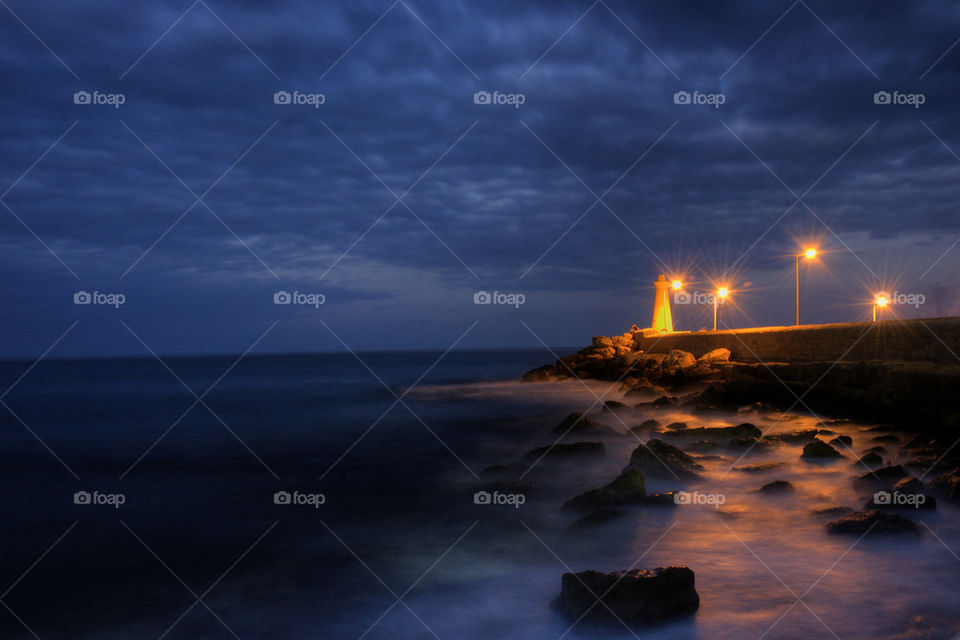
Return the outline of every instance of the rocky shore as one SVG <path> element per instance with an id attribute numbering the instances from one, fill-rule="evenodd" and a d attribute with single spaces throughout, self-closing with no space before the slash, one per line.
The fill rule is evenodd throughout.
<path id="1" fill-rule="evenodd" d="M 776 474 L 795 465 L 856 470 L 851 487 L 860 502 L 808 510 L 826 535 L 888 535 L 905 537 L 924 535 L 915 514 L 934 512 L 940 502 L 960 504 L 960 447 L 955 447 L 958 410 L 960 367 L 912 362 L 737 363 L 730 360 L 730 351 L 722 347 L 699 354 L 676 350 L 649 354 L 635 347 L 644 333 L 636 328 L 617 337 L 596 336 L 589 347 L 524 374 L 525 383 L 597 380 L 613 383 L 623 399 L 603 402 L 598 416 L 572 413 L 549 431 L 556 443 L 529 451 L 523 460 L 583 460 L 607 454 L 602 440 L 632 436 L 639 440 L 620 474 L 608 483 L 569 497 L 561 507 L 580 514 L 572 529 L 598 527 L 617 519 L 625 508 L 647 509 L 683 504 L 684 486 L 703 479 L 710 460 L 734 460 L 733 472 L 759 476 L 755 492 L 771 501 L 795 495 L 797 488 Z M 564 573 L 558 602 L 571 619 L 614 620 L 633 626 L 647 626 L 696 612 L 700 602 L 693 568 L 678 566 Z M 744 422 L 705 427 L 676 421 L 663 426 L 655 417 L 625 428 L 610 426 L 639 412 L 673 409 L 704 418 L 779 411 L 820 415 L 814 428 L 784 429 L 796 416 L 782 412 L 772 425 Z M 747 457 L 784 448 L 796 448 L 795 462 L 773 461 L 750 464 Z M 675 490 L 647 493 L 650 478 L 676 485 Z M 878 423 L 838 434 L 853 419 Z M 561 442 L 565 438 L 585 438 L 591 441 Z M 617 419 L 604 421 L 604 412 Z"/>

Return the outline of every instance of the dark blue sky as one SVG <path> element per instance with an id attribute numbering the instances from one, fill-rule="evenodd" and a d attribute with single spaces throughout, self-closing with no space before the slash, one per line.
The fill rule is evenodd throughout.
<path id="1" fill-rule="evenodd" d="M 732 326 L 791 323 L 793 312 L 793 254 L 810 242 L 823 251 L 802 273 L 805 322 L 863 319 L 870 314 L 866 302 L 875 290 L 924 295 L 923 306 L 897 305 L 899 316 L 928 316 L 960 311 L 953 280 L 960 264 L 960 212 L 960 122 L 960 7 L 951 2 L 499 2 L 483 1 L 223 2 L 85 3 L 6 0 L 0 11 L 0 235 L 2 268 L 0 357 L 37 357 L 59 339 L 50 356 L 146 354 L 136 336 L 158 354 L 243 352 L 270 328 L 256 351 L 326 350 L 351 349 L 447 348 L 468 330 L 463 347 L 569 345 L 650 322 L 652 283 L 659 272 L 682 273 L 692 292 L 727 283 L 736 293 L 722 320 Z M 706 304 L 675 308 L 678 328 L 696 329 L 710 322 Z M 276 291 L 323 293 L 323 306 L 273 304 Z M 524 305 L 474 305 L 475 292 L 523 293 Z M 122 306 L 73 304 L 77 291 L 123 294 Z M 323 104 L 274 104 L 280 91 L 323 95 Z M 475 104 L 475 93 L 522 94 L 522 104 Z M 108 104 L 82 104 L 84 91 Z"/>

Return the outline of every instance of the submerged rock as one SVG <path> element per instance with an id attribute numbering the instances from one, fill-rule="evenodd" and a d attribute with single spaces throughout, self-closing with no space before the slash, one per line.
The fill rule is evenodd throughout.
<path id="1" fill-rule="evenodd" d="M 598 621 L 616 622 L 618 618 L 630 626 L 644 626 L 658 623 L 682 615 L 692 613 L 698 609 L 700 600 L 695 588 L 695 574 L 687 567 L 660 567 L 650 570 L 635 569 L 630 571 L 602 572 L 590 570 L 577 573 L 563 574 L 560 602 L 566 614 L 576 621 L 582 618 Z"/>
<path id="2" fill-rule="evenodd" d="M 734 467 L 734 471 L 749 473 L 761 473 L 785 467 L 787 463 L 781 462 L 768 462 L 764 463 L 761 463 L 745 465 Z"/>
<path id="3" fill-rule="evenodd" d="M 641 444 L 635 448 L 631 455 L 630 461 L 625 470 L 632 469 L 638 469 L 649 475 L 660 476 L 697 477 L 697 472 L 703 470 L 702 465 L 698 464 L 693 458 L 676 447 L 659 439 L 651 439 L 645 444 Z"/>
<path id="4" fill-rule="evenodd" d="M 725 440 L 745 438 L 750 438 L 759 439 L 762 435 L 762 431 L 754 425 L 749 423 L 743 423 L 739 425 L 727 427 L 705 427 L 676 429 L 659 434 L 663 437 L 691 439 L 716 439 Z M 684 423 L 674 423 L 677 424 L 686 424 Z"/>
<path id="5" fill-rule="evenodd" d="M 551 431 L 555 433 L 574 434 L 615 435 L 619 435 L 620 432 L 604 424 L 587 417 L 579 412 L 572 412 L 565 419 Z"/>
<path id="6" fill-rule="evenodd" d="M 835 458 L 842 457 L 842 454 L 835 449 L 829 444 L 818 439 L 806 444 L 803 449 L 801 457 L 805 459 L 816 459 Z"/>
<path id="7" fill-rule="evenodd" d="M 765 436 L 769 441 L 787 444 L 801 444 L 813 441 L 820 432 L 816 429 L 810 429 L 791 432 L 771 434 Z"/>
<path id="8" fill-rule="evenodd" d="M 918 531 L 917 525 L 913 521 L 899 515 L 873 510 L 854 512 L 842 518 L 831 522 L 826 525 L 828 532 L 840 534 L 863 534 L 867 532 L 879 534 L 888 533 L 909 533 Z"/>
<path id="9" fill-rule="evenodd" d="M 634 433 L 642 432 L 647 430 L 651 430 L 661 425 L 661 423 L 654 419 L 649 419 L 638 425 L 631 427 L 630 431 Z"/>
<path id="10" fill-rule="evenodd" d="M 628 406 L 622 402 L 614 400 L 605 400 L 602 407 L 606 410 L 611 410 L 625 408 Z"/>
<path id="11" fill-rule="evenodd" d="M 576 442 L 567 444 L 561 443 L 539 447 L 532 449 L 523 456 L 523 460 L 530 460 L 566 458 L 589 456 L 603 456 L 607 450 L 602 442 Z"/>
<path id="12" fill-rule="evenodd" d="M 836 447 L 843 446 L 848 447 L 852 446 L 853 442 L 852 437 L 844 435 L 840 435 L 832 439 L 829 443 L 830 444 Z"/>
<path id="13" fill-rule="evenodd" d="M 645 480 L 643 472 L 638 469 L 627 469 L 613 481 L 604 487 L 588 491 L 566 501 L 563 507 L 577 509 L 596 509 L 621 505 L 641 501 L 645 496 Z"/>
<path id="14" fill-rule="evenodd" d="M 688 424 L 684 422 L 673 422 L 665 427 L 665 429 L 671 431 L 684 430 L 688 430 Z"/>
<path id="15" fill-rule="evenodd" d="M 776 480 L 761 487 L 760 491 L 766 494 L 783 494 L 792 493 L 796 490 L 793 484 L 784 480 Z"/>
<path id="16" fill-rule="evenodd" d="M 900 480 L 908 476 L 902 465 L 899 464 L 880 468 L 862 475 L 855 480 L 853 484 L 855 490 L 859 493 L 869 493 L 880 490 L 892 490 L 893 486 Z"/>
<path id="17" fill-rule="evenodd" d="M 679 401 L 677 397 L 673 396 L 662 395 L 653 401 L 647 402 L 640 402 L 634 405 L 635 408 L 658 407 L 666 406 L 674 404 Z"/>
<path id="18" fill-rule="evenodd" d="M 522 378 L 522 382 L 544 382 L 557 380 L 568 376 L 562 375 L 556 365 L 545 365 L 544 366 L 534 369 L 525 373 Z"/>
<path id="19" fill-rule="evenodd" d="M 858 460 L 856 464 L 858 466 L 864 466 L 871 469 L 878 468 L 883 466 L 883 459 L 876 453 L 871 452 L 867 453 Z"/>

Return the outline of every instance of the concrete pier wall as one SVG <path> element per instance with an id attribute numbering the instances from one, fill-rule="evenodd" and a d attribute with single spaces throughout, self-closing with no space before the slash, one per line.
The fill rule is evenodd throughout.
<path id="1" fill-rule="evenodd" d="M 885 320 L 880 323 L 863 322 L 793 327 L 766 327 L 718 331 L 680 332 L 661 336 L 641 337 L 638 333 L 634 347 L 652 353 L 665 353 L 673 349 L 681 349 L 699 356 L 715 348 L 725 347 L 731 351 L 731 359 L 743 362 L 794 362 L 888 360 L 921 361 L 960 366 L 960 317 L 915 320 Z"/>

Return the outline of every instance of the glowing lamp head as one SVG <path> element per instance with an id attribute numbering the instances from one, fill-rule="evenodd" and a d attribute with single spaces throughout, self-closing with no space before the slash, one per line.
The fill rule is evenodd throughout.
<path id="1" fill-rule="evenodd" d="M 888 300 L 886 296 L 884 295 L 878 295 L 875 302 L 878 307 L 884 307 L 888 304 Z"/>
<path id="2" fill-rule="evenodd" d="M 805 251 L 803 255 L 807 258 L 810 259 L 814 258 L 817 254 L 817 250 L 810 248 Z"/>
<path id="3" fill-rule="evenodd" d="M 725 287 L 720 287 L 717 292 L 720 298 L 725 298 L 728 296 L 729 292 L 727 288 Z"/>
<path id="4" fill-rule="evenodd" d="M 672 289 L 675 291 L 679 291 L 681 290 L 683 285 L 681 281 L 679 280 L 673 280 L 672 285 Z"/>

